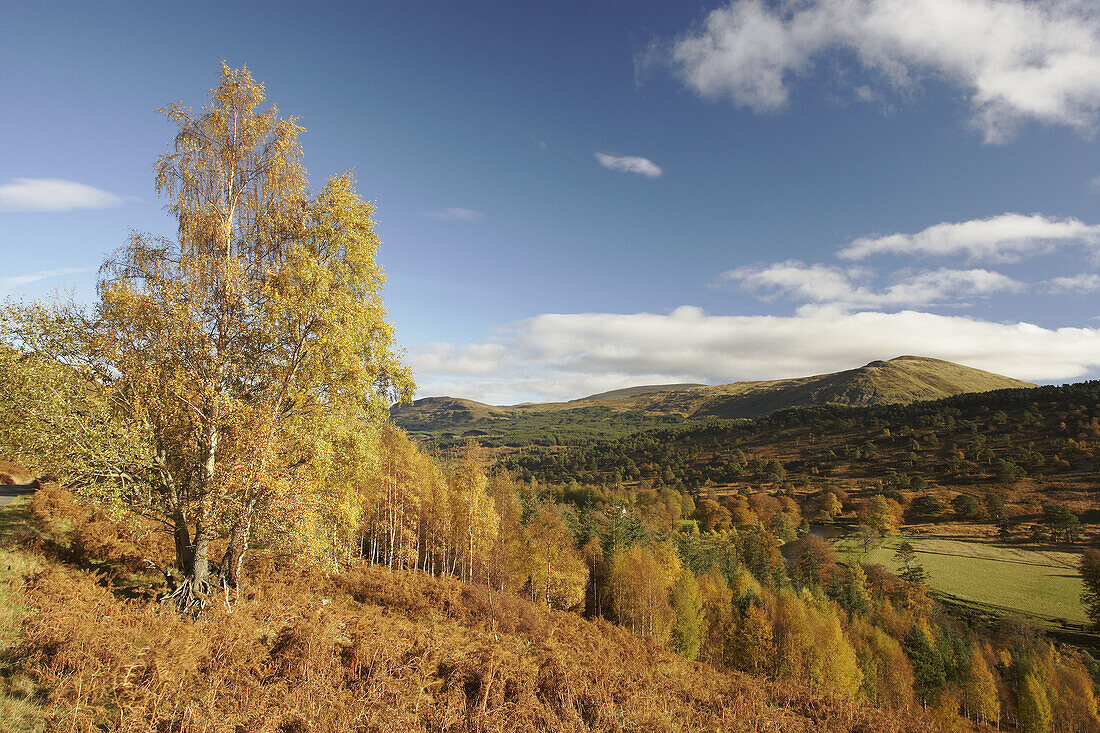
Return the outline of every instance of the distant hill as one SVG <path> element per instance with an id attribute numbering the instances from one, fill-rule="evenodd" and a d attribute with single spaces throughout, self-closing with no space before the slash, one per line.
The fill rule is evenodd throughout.
<path id="1" fill-rule="evenodd" d="M 572 403 L 588 401 L 593 401 L 633 397 L 656 393 L 667 392 L 706 386 L 702 384 L 692 383 L 683 383 L 681 384 L 657 385 L 649 385 L 625 388 L 600 393 L 570 401 Z"/>
<path id="2" fill-rule="evenodd" d="M 713 418 L 755 418 L 789 407 L 834 404 L 856 406 L 898 404 L 1001 389 L 1035 387 L 1031 383 L 937 359 L 902 355 L 888 361 L 874 361 L 859 368 L 828 374 L 779 380 L 740 382 L 713 386 L 684 384 L 640 386 L 602 393 L 571 401 L 498 406 L 452 397 L 430 397 L 390 409 L 394 421 L 406 430 L 446 443 L 473 437 L 488 445 L 578 443 L 618 436 L 629 432 L 696 419 Z"/>

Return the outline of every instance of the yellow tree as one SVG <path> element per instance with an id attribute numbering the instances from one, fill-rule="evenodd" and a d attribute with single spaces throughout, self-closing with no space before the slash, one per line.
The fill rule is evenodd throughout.
<path id="1" fill-rule="evenodd" d="M 411 395 L 411 373 L 398 362 L 381 297 L 384 277 L 375 260 L 378 244 L 371 205 L 359 198 L 349 175 L 332 179 L 310 198 L 295 119 L 281 119 L 275 106 L 264 109 L 265 91 L 245 69 L 233 70 L 223 64 L 220 83 L 199 115 L 175 103 L 162 110 L 179 131 L 171 148 L 156 164 L 156 188 L 179 224 L 176 239 L 136 234 L 102 267 L 98 302 L 90 312 L 60 307 L 51 316 L 63 326 L 44 330 L 27 309 L 9 309 L 4 335 L 12 343 L 79 370 L 89 391 L 104 395 L 102 418 L 123 426 L 136 442 L 123 462 L 84 460 L 100 469 L 76 478 L 75 484 L 108 486 L 125 507 L 161 520 L 175 537 L 174 598 L 182 608 L 198 604 L 216 580 L 237 585 L 242 559 L 253 533 L 332 558 L 357 522 L 355 493 L 375 466 L 375 428 L 384 420 L 387 401 Z M 229 546 L 220 561 L 211 557 L 211 543 L 222 536 Z M 102 441 L 85 452 L 114 456 L 118 449 Z M 75 437 L 85 429 L 76 423 L 66 433 Z"/>
<path id="2" fill-rule="evenodd" d="M 499 517 L 496 513 L 494 503 L 488 492 L 488 477 L 481 451 L 475 442 L 469 441 L 460 454 L 449 476 L 452 519 L 452 548 L 451 573 L 458 572 L 463 580 L 487 577 L 490 547 L 494 544 L 499 528 Z"/>
<path id="3" fill-rule="evenodd" d="M 855 697 L 864 679 L 851 644 L 843 633 L 836 611 L 805 591 L 799 594 L 783 591 L 776 595 L 770 608 L 776 649 L 776 676 L 800 679 L 820 689 L 825 689 Z"/>
<path id="4" fill-rule="evenodd" d="M 433 574 L 445 572 L 446 559 L 451 540 L 453 520 L 450 509 L 450 489 L 447 478 L 436 458 L 417 449 L 413 456 L 416 467 L 413 471 L 415 486 L 409 488 L 415 493 L 416 518 L 415 553 L 418 559 L 418 567 L 422 570 Z M 377 528 L 372 525 L 367 529 L 371 533 L 377 533 Z"/>
<path id="5" fill-rule="evenodd" d="M 914 682 L 912 666 L 898 641 L 870 622 L 864 615 L 852 614 L 848 630 L 848 635 L 854 649 L 863 680 L 860 690 L 865 698 L 879 707 L 892 710 L 906 710 L 914 704 Z"/>
<path id="6" fill-rule="evenodd" d="M 616 553 L 612 558 L 609 570 L 609 584 L 613 609 L 618 622 L 635 632 L 653 638 L 663 645 L 668 643 L 675 619 L 670 600 L 671 589 L 679 578 L 682 568 L 675 550 L 667 545 L 661 544 L 651 548 L 633 545 Z"/>
<path id="7" fill-rule="evenodd" d="M 732 666 L 730 652 L 734 627 L 733 594 L 727 582 L 716 566 L 712 565 L 708 571 L 697 578 L 700 597 L 704 614 L 703 636 L 699 652 L 699 659 L 718 667 Z"/>
<path id="8" fill-rule="evenodd" d="M 699 582 L 689 568 L 683 567 L 680 576 L 671 589 L 670 598 L 674 619 L 671 634 L 671 647 L 673 651 L 689 659 L 696 659 L 706 630 L 706 616 Z"/>
<path id="9" fill-rule="evenodd" d="M 972 651 L 967 674 L 962 687 L 962 704 L 967 716 L 979 721 L 996 724 L 1000 719 L 1000 704 L 996 680 L 980 647 L 976 644 Z"/>
<path id="10" fill-rule="evenodd" d="M 1029 672 L 1024 676 L 1018 692 L 1018 728 L 1026 733 L 1046 733 L 1050 731 L 1053 718 L 1047 690 L 1037 674 Z"/>
<path id="11" fill-rule="evenodd" d="M 1075 653 L 1059 653 L 1055 659 L 1055 668 L 1051 686 L 1052 690 L 1051 703 L 1053 720 L 1057 721 L 1057 730 L 1072 733 L 1100 730 L 1100 713 L 1093 683 L 1088 670 L 1082 662 L 1081 656 Z"/>
<path id="12" fill-rule="evenodd" d="M 527 579 L 527 534 L 523 522 L 523 510 L 517 491 L 517 485 L 513 477 L 505 471 L 500 471 L 490 480 L 489 491 L 498 520 L 499 530 L 489 554 L 490 570 L 489 584 L 497 589 L 519 593 Z"/>
<path id="13" fill-rule="evenodd" d="M 896 531 L 901 522 L 902 512 L 900 505 L 892 499 L 888 499 L 880 495 L 874 495 L 859 513 L 861 522 L 873 528 L 881 535 L 889 535 Z"/>
<path id="14" fill-rule="evenodd" d="M 532 598 L 545 602 L 546 606 L 566 609 L 583 608 L 589 573 L 588 566 L 575 546 L 573 534 L 565 519 L 560 505 L 549 503 L 540 507 L 526 526 L 529 581 Z"/>
<path id="15" fill-rule="evenodd" d="M 772 623 L 768 615 L 768 610 L 763 603 L 749 602 L 730 642 L 731 651 L 730 658 L 736 668 L 758 674 L 773 670 L 776 664 L 777 647 Z"/>
<path id="16" fill-rule="evenodd" d="M 419 553 L 418 540 L 418 521 L 423 500 L 421 489 L 429 485 L 427 459 L 398 427 L 387 425 L 382 429 L 379 444 L 380 459 L 378 469 L 363 486 L 361 499 L 364 510 L 369 560 L 395 568 L 417 563 Z"/>

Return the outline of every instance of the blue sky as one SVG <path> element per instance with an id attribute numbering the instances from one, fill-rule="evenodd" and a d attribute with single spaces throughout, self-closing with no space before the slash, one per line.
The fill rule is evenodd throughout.
<path id="1" fill-rule="evenodd" d="M 846 368 L 907 353 L 939 357 L 1036 381 L 1057 382 L 1100 377 L 1100 12 L 1091 2 L 1049 0 L 1041 5 L 990 0 L 808 0 L 793 10 L 762 2 L 648 2 L 532 3 L 3 3 L 0 19 L 0 297 L 40 298 L 61 287 L 91 301 L 96 267 L 133 229 L 173 233 L 152 188 L 152 165 L 174 134 L 155 108 L 172 100 L 200 108 L 222 62 L 247 65 L 283 113 L 301 117 L 305 162 L 316 187 L 330 174 L 354 169 L 362 196 L 377 201 L 390 312 L 424 395 L 450 394 L 497 402 L 566 398 L 638 383 L 778 378 Z"/>

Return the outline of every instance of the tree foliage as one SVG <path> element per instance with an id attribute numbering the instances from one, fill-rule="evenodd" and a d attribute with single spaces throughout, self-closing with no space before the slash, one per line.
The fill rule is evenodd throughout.
<path id="1" fill-rule="evenodd" d="M 200 603 L 216 572 L 228 585 L 237 585 L 243 556 L 253 537 L 294 546 L 322 558 L 338 556 L 358 518 L 357 490 L 376 467 L 375 436 L 390 400 L 411 395 L 411 373 L 399 363 L 382 301 L 383 274 L 375 259 L 379 243 L 371 205 L 358 197 L 350 174 L 332 178 L 311 198 L 298 139 L 302 127 L 264 104 L 265 90 L 247 71 L 223 66 L 219 84 L 199 115 L 176 103 L 161 110 L 179 131 L 171 148 L 156 163 L 156 188 L 179 225 L 175 239 L 137 233 L 103 265 L 95 306 L 7 306 L 3 323 L 3 340 L 20 351 L 17 365 L 70 375 L 50 388 L 50 400 L 40 403 L 23 390 L 18 416 L 66 447 L 20 442 L 24 450 L 92 495 L 114 498 L 119 508 L 157 518 L 175 537 L 176 561 L 171 573 L 181 607 Z M 215 539 L 224 538 L 228 547 L 220 561 L 210 554 Z"/>
<path id="2" fill-rule="evenodd" d="M 1090 549 L 1083 554 L 1079 563 L 1079 570 L 1083 581 L 1082 602 L 1094 627 L 1100 629 L 1100 550 Z"/>

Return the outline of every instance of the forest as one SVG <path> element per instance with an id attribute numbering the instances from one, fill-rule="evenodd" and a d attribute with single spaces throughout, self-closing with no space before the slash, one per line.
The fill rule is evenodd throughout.
<path id="1" fill-rule="evenodd" d="M 1100 556 L 1094 544 L 1100 383 L 1000 392 L 897 407 L 793 409 L 764 418 L 665 428 L 575 447 L 484 448 L 471 441 L 445 451 L 415 441 L 389 421 L 388 408 L 415 392 L 383 303 L 374 206 L 360 197 L 350 173 L 332 177 L 313 195 L 307 179 L 296 118 L 280 117 L 248 70 L 224 67 L 206 108 L 197 113 L 173 103 L 162 110 L 179 133 L 155 167 L 155 187 L 179 225 L 175 239 L 137 233 L 103 264 L 95 304 L 7 302 L 0 311 L 0 387 L 8 408 L 0 427 L 0 456 L 36 479 L 36 491 L 14 509 L 2 510 L 3 617 L 20 620 L 0 628 L 0 709 L 28 730 L 302 731 L 341 730 L 943 730 L 1096 731 L 1099 667 L 1087 644 L 1069 644 L 1019 615 L 977 622 L 938 601 L 914 546 L 902 541 L 894 554 L 901 571 L 841 554 L 813 528 L 843 523 L 868 552 L 909 523 L 986 523 L 1006 536 L 1076 547 L 1090 621 L 1100 625 Z"/>

